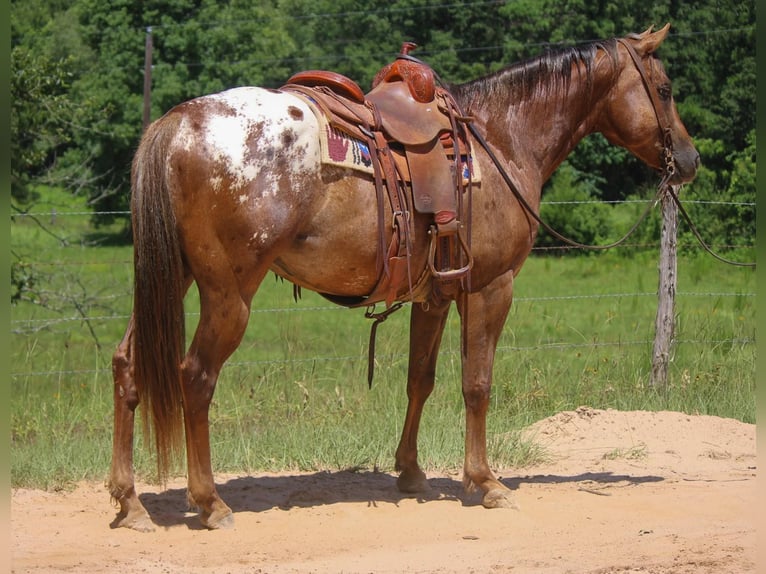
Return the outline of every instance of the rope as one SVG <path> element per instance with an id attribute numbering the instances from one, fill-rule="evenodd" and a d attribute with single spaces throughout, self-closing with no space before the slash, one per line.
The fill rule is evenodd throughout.
<path id="1" fill-rule="evenodd" d="M 669 194 L 687 223 L 691 231 L 702 247 L 707 252 L 716 259 L 724 263 L 735 266 L 756 268 L 756 262 L 739 262 L 727 259 L 714 252 L 705 242 L 702 238 L 697 228 L 691 219 L 684 207 L 681 203 L 674 186 L 666 186 L 664 191 Z"/>

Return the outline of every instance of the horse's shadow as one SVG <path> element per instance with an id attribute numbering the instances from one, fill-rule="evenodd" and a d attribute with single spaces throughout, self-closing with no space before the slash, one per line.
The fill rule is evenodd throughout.
<path id="1" fill-rule="evenodd" d="M 235 513 L 248 512 L 258 513 L 276 509 L 285 510 L 344 503 L 365 503 L 369 506 L 388 504 L 398 505 L 402 500 L 417 500 L 420 504 L 443 500 L 458 502 L 463 506 L 469 507 L 481 505 L 481 492 L 466 493 L 461 480 L 446 477 L 429 478 L 430 492 L 415 495 L 399 492 L 394 475 L 377 471 L 344 471 L 323 471 L 310 474 L 236 477 L 216 485 L 218 492 Z M 143 493 L 139 497 L 158 527 L 185 525 L 192 530 L 203 529 L 194 511 L 189 509 L 185 488 L 172 488 L 159 493 Z M 635 476 L 605 472 L 589 473 L 574 475 L 531 475 L 500 479 L 503 484 L 512 490 L 518 490 L 523 484 L 549 484 L 586 483 L 596 489 L 619 483 L 634 485 L 663 481 L 661 476 Z"/>

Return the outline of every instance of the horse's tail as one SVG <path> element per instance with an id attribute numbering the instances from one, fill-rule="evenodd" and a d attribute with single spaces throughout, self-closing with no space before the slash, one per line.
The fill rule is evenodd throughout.
<path id="1" fill-rule="evenodd" d="M 183 263 L 175 216 L 170 199 L 168 180 L 168 146 L 177 127 L 177 121 L 171 116 L 166 116 L 149 127 L 143 137 L 133 160 L 131 179 L 132 193 L 131 204 L 134 246 L 133 360 L 135 381 L 139 399 L 143 406 L 142 413 L 144 436 L 147 441 L 153 431 L 157 454 L 159 480 L 165 480 L 173 456 L 180 451 L 183 437 L 181 367 L 185 346 L 185 330 L 183 300 L 185 288 Z"/>

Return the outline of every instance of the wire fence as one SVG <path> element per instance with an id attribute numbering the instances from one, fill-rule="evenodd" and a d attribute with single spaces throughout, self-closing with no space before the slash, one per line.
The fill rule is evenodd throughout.
<path id="1" fill-rule="evenodd" d="M 58 300 L 54 291 L 49 292 L 48 316 L 12 318 L 10 328 L 11 336 L 19 339 L 35 337 L 38 333 L 64 333 L 71 329 L 87 327 L 94 334 L 100 328 L 123 329 L 130 316 L 125 312 L 109 312 L 109 307 L 126 309 L 130 307 L 130 284 L 126 283 L 117 289 L 112 284 L 108 289 L 89 293 L 87 305 L 76 303 L 77 294 Z M 657 291 L 618 289 L 614 292 L 590 293 L 574 293 L 563 295 L 521 295 L 514 298 L 514 307 L 554 303 L 594 305 L 603 300 L 647 300 L 657 297 Z M 597 340 L 593 337 L 586 341 L 548 341 L 530 344 L 500 344 L 497 352 L 568 350 L 643 346 L 649 348 L 653 341 L 644 337 L 628 340 L 619 337 L 615 340 Z M 97 247 L 78 245 L 81 254 L 74 260 L 35 261 L 33 257 L 25 256 L 30 266 L 40 269 L 49 268 L 53 274 L 75 273 L 84 266 L 97 265 L 120 270 L 128 277 L 132 272 L 132 261 L 130 257 L 111 260 L 94 259 L 90 256 Z M 250 366 L 346 361 L 367 361 L 367 353 L 363 350 L 356 354 L 298 356 L 226 362 L 230 366 Z M 303 305 L 262 308 L 254 307 L 250 315 L 259 315 L 259 320 L 271 321 L 283 314 L 337 313 L 348 309 L 334 305 Z M 23 372 L 19 365 L 12 366 L 11 378 L 34 377 L 59 377 L 63 376 L 103 374 L 110 371 L 110 367 L 104 364 L 93 368 L 80 369 L 56 368 Z M 733 346 L 753 345 L 755 341 L 753 328 L 753 336 L 734 333 L 730 336 L 683 337 L 675 341 L 678 345 Z M 681 300 L 726 300 L 751 301 L 756 296 L 754 292 L 695 290 L 676 293 Z M 89 211 L 61 211 L 52 209 L 47 211 L 15 214 L 14 218 L 34 217 L 38 220 L 56 221 L 60 217 L 93 217 L 96 213 Z M 407 354 L 399 353 L 392 355 L 379 355 L 382 360 L 405 360 Z M 626 245 L 620 248 L 657 249 L 658 245 Z M 186 318 L 199 318 L 199 312 L 190 310 Z M 551 202 L 552 203 L 595 203 L 593 201 Z M 129 212 L 119 211 L 109 215 L 129 215 Z M 754 203 L 735 203 L 754 208 Z M 552 248 L 539 248 L 535 251 L 544 252 Z M 729 203 L 725 202 L 697 202 L 702 203 Z M 100 314 L 97 309 L 108 309 Z"/>

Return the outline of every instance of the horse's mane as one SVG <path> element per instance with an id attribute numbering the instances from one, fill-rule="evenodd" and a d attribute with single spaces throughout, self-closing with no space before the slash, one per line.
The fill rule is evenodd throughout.
<path id="1" fill-rule="evenodd" d="M 524 101 L 539 97 L 543 98 L 555 94 L 568 93 L 574 70 L 585 70 L 585 82 L 589 89 L 592 82 L 593 68 L 596 53 L 600 49 L 604 49 L 612 61 L 616 60 L 616 39 L 609 39 L 548 51 L 542 55 L 530 58 L 483 77 L 465 83 L 452 86 L 451 91 L 463 102 L 470 102 L 477 98 L 481 99 L 494 96 L 510 95 L 514 101 Z"/>

